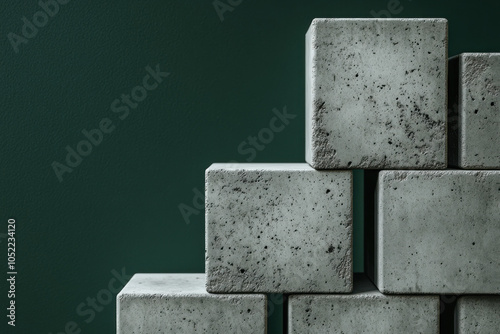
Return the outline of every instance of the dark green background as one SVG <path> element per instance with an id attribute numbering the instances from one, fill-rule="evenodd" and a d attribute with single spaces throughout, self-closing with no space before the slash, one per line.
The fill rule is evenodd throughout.
<path id="1" fill-rule="evenodd" d="M 107 287 L 112 271 L 141 272 L 202 272 L 204 268 L 204 216 L 202 211 L 191 216 L 189 225 L 184 221 L 178 208 L 181 203 L 192 206 L 193 189 L 204 190 L 204 171 L 212 162 L 243 161 L 249 156 L 238 154 L 238 145 L 268 125 L 274 107 L 298 116 L 255 157 L 254 162 L 304 162 L 304 34 L 314 17 L 372 17 L 372 13 L 387 9 L 389 1 L 243 1 L 220 20 L 211 1 L 70 1 L 16 54 L 6 35 L 11 32 L 21 34 L 22 16 L 30 18 L 40 9 L 36 1 L 2 0 L 0 7 L 0 73 L 2 93 L 0 97 L 1 168 L 0 173 L 0 260 L 6 264 L 6 226 L 8 217 L 17 219 L 17 326 L 14 330 L 6 325 L 7 287 L 5 279 L 0 282 L 0 333 L 60 333 L 69 321 L 75 321 L 84 333 L 113 333 L 115 329 L 115 302 L 107 304 L 89 324 L 75 311 L 78 305 Z M 402 11 L 392 17 L 446 17 L 449 21 L 449 55 L 470 51 L 500 51 L 499 32 L 500 26 L 498 1 L 467 1 L 401 0 Z M 104 116 L 112 119 L 117 128 L 70 174 L 60 183 L 51 167 L 53 161 L 64 162 L 66 145 L 74 146 L 83 139 L 82 130 L 95 128 Z M 172 74 L 122 122 L 110 110 L 111 102 L 141 83 L 147 65 L 156 66 Z M 362 271 L 362 192 L 356 192 L 355 270 Z M 270 319 L 270 333 L 280 332 L 281 305 Z M 356 173 L 356 190 L 361 190 L 362 173 Z"/>

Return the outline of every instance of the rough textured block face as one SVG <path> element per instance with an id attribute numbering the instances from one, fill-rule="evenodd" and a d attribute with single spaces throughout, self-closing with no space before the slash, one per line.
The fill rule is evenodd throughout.
<path id="1" fill-rule="evenodd" d="M 356 278 L 354 294 L 346 295 L 293 295 L 289 297 L 288 316 L 290 334 L 312 333 L 316 334 L 349 333 L 427 333 L 439 334 L 439 298 L 435 296 L 390 296 L 381 294 L 369 281 L 365 280 L 358 283 Z"/>
<path id="2" fill-rule="evenodd" d="M 398 168 L 429 169 L 446 169 L 446 129 L 447 99 L 446 90 L 447 68 L 447 21 L 443 19 L 314 19 L 306 35 L 306 161 L 316 169 L 354 168 L 373 169 Z"/>
<path id="3" fill-rule="evenodd" d="M 205 274 L 136 274 L 117 296 L 117 334 L 186 333 L 266 333 L 267 305 L 266 295 L 215 295 L 207 293 L 205 289 Z"/>
<path id="4" fill-rule="evenodd" d="M 484 334 L 498 334 L 500 331 L 500 296 L 466 296 L 458 298 L 456 309 L 455 319 L 456 333 L 461 334 L 479 333 Z"/>
<path id="5" fill-rule="evenodd" d="M 377 189 L 377 209 L 375 227 L 375 283 L 382 292 L 388 293 L 485 294 L 500 293 L 500 249 L 497 244 L 500 239 L 500 171 L 474 171 L 449 170 L 445 171 L 380 171 Z"/>
<path id="6" fill-rule="evenodd" d="M 352 288 L 352 173 L 348 171 L 317 171 L 304 164 L 242 164 L 236 165 L 214 164 L 206 172 L 206 256 L 207 290 L 211 292 L 266 292 L 275 293 L 298 292 L 350 292 Z"/>
<path id="7" fill-rule="evenodd" d="M 452 165 L 467 169 L 500 169 L 500 138 L 499 134 L 500 114 L 500 53 L 467 53 L 451 59 L 449 63 L 450 68 L 449 99 L 450 108 L 449 121 L 449 160 Z"/>

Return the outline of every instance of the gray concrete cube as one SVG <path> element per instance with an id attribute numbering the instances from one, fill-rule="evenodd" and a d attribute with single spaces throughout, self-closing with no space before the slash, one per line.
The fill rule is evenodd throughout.
<path id="1" fill-rule="evenodd" d="M 500 296 L 486 296 L 463 296 L 458 299 L 455 311 L 455 333 L 460 334 L 470 334 L 474 333 L 487 334 L 498 334 L 500 331 Z"/>
<path id="2" fill-rule="evenodd" d="M 376 191 L 375 238 L 375 255 L 374 278 L 377 287 L 384 293 L 488 294 L 493 293 L 500 293 L 500 249 L 497 244 L 500 239 L 500 171 L 477 171 L 448 170 L 444 171 L 380 171 Z"/>
<path id="3" fill-rule="evenodd" d="M 450 59 L 449 64 L 449 121 L 448 125 L 449 161 L 451 165 L 466 169 L 500 169 L 500 53 L 465 53 Z"/>
<path id="4" fill-rule="evenodd" d="M 197 333 L 266 333 L 267 305 L 266 295 L 216 295 L 207 293 L 205 289 L 205 274 L 136 274 L 132 278 L 117 296 L 117 334 L 142 334 L 161 333 L 168 334 Z"/>
<path id="5" fill-rule="evenodd" d="M 396 296 L 384 295 L 377 290 L 370 281 L 365 278 L 359 279 L 356 276 L 354 284 L 354 293 L 349 295 L 291 295 L 288 300 L 288 320 L 289 334 L 303 334 L 307 333 L 316 334 L 351 333 L 422 333 L 435 334 L 439 333 L 439 296 Z"/>
<path id="6" fill-rule="evenodd" d="M 206 257 L 207 291 L 212 292 L 258 292 L 279 293 L 302 292 L 350 292 L 352 288 L 352 173 L 348 171 L 316 171 L 305 163 L 297 164 L 213 164 L 206 172 Z"/>
<path id="7" fill-rule="evenodd" d="M 314 19 L 306 35 L 306 161 L 315 169 L 343 169 L 347 168 L 378 169 L 443 169 L 447 167 L 446 144 L 447 88 L 447 21 L 443 19 Z"/>

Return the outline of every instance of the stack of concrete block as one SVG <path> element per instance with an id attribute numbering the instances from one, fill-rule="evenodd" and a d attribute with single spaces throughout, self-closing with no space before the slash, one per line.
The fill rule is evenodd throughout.
<path id="1" fill-rule="evenodd" d="M 500 322 L 500 170 L 500 111 L 500 54 L 464 54 L 449 60 L 447 51 L 448 27 L 445 19 L 314 19 L 306 35 L 306 163 L 254 164 L 214 164 L 206 170 L 206 274 L 137 274 L 117 297 L 118 333 L 266 333 L 266 292 L 287 294 L 287 333 L 440 333 L 455 328 L 460 333 L 499 333 Z M 366 227 L 366 275 L 353 275 L 352 239 L 353 181 L 352 169 L 367 169 L 366 198 L 367 218 Z M 439 294 L 461 295 L 456 304 L 455 323 L 440 323 Z M 448 164 L 462 169 L 448 169 Z"/>
<path id="2" fill-rule="evenodd" d="M 434 170 L 447 168 L 446 135 L 447 101 L 447 21 L 442 19 L 315 19 L 306 35 L 306 161 L 316 169 L 399 169 Z M 440 333 L 439 300 L 438 295 L 416 296 L 417 292 L 407 290 L 407 295 L 390 296 L 380 289 L 379 281 L 373 281 L 377 287 L 360 278 L 352 295 L 304 295 L 289 297 L 289 329 L 291 333 Z M 406 230 L 399 228 L 399 235 L 402 239 L 412 237 Z M 398 273 L 389 272 L 397 282 L 405 278 Z M 403 226 L 404 222 L 398 222 L 396 228 Z M 400 253 L 391 253 L 395 258 Z M 390 244 L 395 240 L 387 239 Z"/>
<path id="3" fill-rule="evenodd" d="M 500 170 L 500 67 L 500 54 L 464 54 L 450 59 L 448 72 L 447 39 L 447 21 L 442 19 L 398 19 L 390 20 L 316 19 L 306 35 L 306 160 L 314 167 L 320 169 L 357 168 L 378 170 L 373 187 L 367 187 L 366 200 L 374 202 L 366 207 L 373 211 L 373 226 L 369 227 L 366 271 L 380 292 L 387 295 L 395 294 L 411 303 L 411 295 L 472 294 L 476 297 L 460 297 L 457 306 L 456 329 L 469 333 L 500 333 L 499 305 L 500 283 Z M 357 309 L 382 326 L 374 330 L 373 323 L 360 324 L 354 332 L 414 332 L 437 333 L 436 326 L 410 330 L 404 326 L 408 317 L 403 311 L 394 313 L 391 325 L 384 324 L 381 318 L 359 307 Z M 300 299 L 330 310 L 329 319 L 335 319 L 345 298 L 370 300 L 367 296 L 355 295 L 290 299 L 290 305 Z M 293 308 L 290 314 L 290 328 L 296 326 Z M 443 331 L 454 329 L 451 324 L 440 324 Z M 481 330 L 473 329 L 472 324 L 482 326 Z M 304 314 L 297 313 L 298 319 L 304 319 Z M 448 162 L 452 166 L 462 169 L 448 169 Z M 498 295 L 493 297 L 479 294 Z"/>

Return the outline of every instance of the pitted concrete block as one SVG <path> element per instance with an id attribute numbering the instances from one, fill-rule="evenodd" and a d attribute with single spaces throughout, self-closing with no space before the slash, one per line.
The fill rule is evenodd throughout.
<path id="1" fill-rule="evenodd" d="M 207 293 L 205 289 L 205 274 L 135 274 L 117 297 L 117 334 L 133 334 L 170 333 L 174 334 L 185 333 L 258 333 L 265 334 L 267 314 L 266 308 L 267 300 L 265 295 L 216 295 Z"/>
<path id="2" fill-rule="evenodd" d="M 206 256 L 207 290 L 211 292 L 261 292 L 278 293 L 301 292 L 350 292 L 352 288 L 352 173 L 348 171 L 318 171 L 304 163 L 300 164 L 213 164 L 206 172 Z"/>
<path id="3" fill-rule="evenodd" d="M 291 295 L 288 300 L 288 325 L 290 334 L 297 334 L 312 333 L 316 334 L 351 333 L 422 333 L 435 334 L 439 333 L 439 298 L 435 296 L 414 296 L 410 295 L 400 296 L 383 295 L 365 278 L 358 279 L 356 274 L 354 285 L 354 293 L 347 295 Z"/>
<path id="4" fill-rule="evenodd" d="M 391 168 L 442 169 L 447 167 L 446 146 L 447 85 L 447 21 L 443 19 L 314 19 L 306 35 L 306 161 L 315 169 L 340 169 L 344 168 L 381 169 Z"/>
<path id="5" fill-rule="evenodd" d="M 492 296 L 479 295 L 477 296 L 463 296 L 458 299 L 455 314 L 455 324 L 456 328 L 455 332 L 459 334 L 469 334 L 473 333 L 488 334 L 498 334 L 500 331 L 500 295 Z"/>
<path id="6" fill-rule="evenodd" d="M 448 170 L 444 171 L 380 171 L 376 193 L 375 252 L 374 280 L 378 288 L 385 293 L 488 294 L 500 293 L 500 254 L 498 244 L 500 237 L 500 171 L 477 171 Z"/>
<path id="7" fill-rule="evenodd" d="M 449 60 L 449 121 L 448 125 L 449 139 L 449 161 L 451 165 L 466 169 L 500 169 L 500 53 L 464 53 Z"/>

